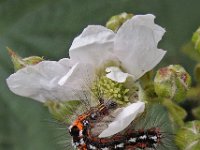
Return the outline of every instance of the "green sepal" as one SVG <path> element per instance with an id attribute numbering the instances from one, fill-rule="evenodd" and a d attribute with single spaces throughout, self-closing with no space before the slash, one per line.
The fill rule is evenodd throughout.
<path id="1" fill-rule="evenodd" d="M 160 101 L 156 93 L 155 92 L 154 84 L 153 79 L 153 75 L 154 73 L 152 69 L 151 71 L 150 71 L 146 73 L 139 79 L 139 83 L 142 89 L 142 94 L 141 92 L 139 93 L 143 95 L 142 96 L 143 101 L 151 103 L 155 103 L 160 102 Z"/>
<path id="2" fill-rule="evenodd" d="M 147 87 L 153 83 L 153 79 L 152 81 L 154 72 L 152 71 L 148 71 L 150 72 L 145 73 L 139 80 L 142 87 L 142 88 L 146 88 Z"/>
<path id="3" fill-rule="evenodd" d="M 187 122 L 183 127 L 179 129 L 176 135 L 176 143 L 178 147 L 182 150 L 199 150 L 200 148 L 200 121 L 194 120 L 196 121 Z"/>
<path id="4" fill-rule="evenodd" d="M 146 85 L 144 89 L 143 87 L 143 97 L 142 97 L 145 102 L 152 103 L 160 103 L 162 101 L 162 97 L 158 97 L 155 91 L 155 90 L 153 82 L 152 84 L 148 84 L 147 87 Z"/>
<path id="5" fill-rule="evenodd" d="M 47 106 L 49 111 L 53 118 L 61 122 L 68 123 L 70 123 L 71 119 L 70 121 L 71 116 L 73 116 L 75 111 L 80 107 L 81 103 L 81 101 L 77 100 L 73 100 L 61 102 L 59 101 L 58 101 L 49 100 L 44 103 L 44 106 Z"/>
<path id="6" fill-rule="evenodd" d="M 170 118 L 177 126 L 178 127 L 183 126 L 184 124 L 184 123 L 183 119 L 187 116 L 187 112 L 181 107 L 175 103 L 173 102 L 169 99 L 163 99 L 163 100 L 162 104 L 167 108 L 170 116 Z"/>
<path id="7" fill-rule="evenodd" d="M 23 68 L 29 65 L 34 65 L 44 60 L 43 57 L 36 56 L 32 56 L 24 58 L 23 58 L 16 53 L 11 49 L 7 47 L 7 49 L 13 63 L 14 68 L 15 72 L 18 70 Z"/>

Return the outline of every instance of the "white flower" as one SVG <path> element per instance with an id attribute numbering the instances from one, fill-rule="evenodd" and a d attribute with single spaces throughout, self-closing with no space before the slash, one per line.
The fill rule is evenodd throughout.
<path id="1" fill-rule="evenodd" d="M 112 60 L 116 61 L 121 66 L 114 66 L 122 68 L 125 72 L 124 76 L 120 74 L 120 78 L 117 78 L 116 79 L 114 74 L 118 74 L 122 72 L 119 68 L 118 71 L 111 69 L 112 75 L 108 75 L 109 78 L 118 82 L 125 80 L 121 78 L 126 78 L 128 73 L 135 81 L 139 78 L 145 73 L 150 70 L 158 64 L 165 54 L 166 52 L 162 50 L 157 48 L 157 44 L 161 39 L 166 30 L 159 26 L 154 23 L 154 16 L 150 14 L 146 15 L 137 15 L 132 18 L 124 23 L 116 33 L 102 26 L 92 25 L 85 28 L 83 32 L 79 36 L 75 38 L 70 49 L 69 53 L 71 59 L 84 63 L 92 64 L 95 69 L 109 61 Z"/>
<path id="2" fill-rule="evenodd" d="M 124 23 L 116 33 L 102 26 L 96 25 L 91 25 L 85 28 L 83 32 L 79 36 L 75 38 L 69 51 L 70 59 L 64 58 L 57 62 L 55 61 L 44 61 L 32 66 L 29 66 L 19 70 L 7 79 L 7 83 L 11 91 L 19 95 L 32 98 L 41 102 L 44 102 L 48 100 L 58 100 L 63 101 L 75 99 L 77 98 L 73 91 L 74 89 L 81 92 L 82 89 L 85 83 L 84 77 L 88 77 L 89 85 L 95 80 L 96 72 L 98 68 L 105 67 L 106 77 L 121 83 L 125 82 L 127 77 L 131 77 L 133 80 L 137 80 L 145 73 L 150 70 L 158 64 L 165 54 L 165 51 L 157 48 L 158 43 L 161 39 L 165 31 L 163 28 L 154 23 L 154 16 L 150 14 L 146 15 L 137 15 Z M 113 123 L 103 132 L 101 136 L 109 136 L 111 133 L 107 130 L 113 130 L 117 133 L 127 127 L 138 114 L 144 111 L 144 103 L 140 102 L 126 107 L 119 115 Z M 106 64 L 111 61 L 115 63 L 111 66 L 106 66 Z"/>

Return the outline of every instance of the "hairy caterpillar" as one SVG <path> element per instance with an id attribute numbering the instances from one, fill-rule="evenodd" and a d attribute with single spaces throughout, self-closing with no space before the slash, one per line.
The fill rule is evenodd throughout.
<path id="1" fill-rule="evenodd" d="M 173 133 L 167 111 L 164 107 L 158 104 L 152 105 L 147 105 L 146 113 L 144 113 L 134 121 L 124 130 L 114 135 L 109 137 L 103 138 L 98 137 L 98 133 L 93 132 L 100 129 L 95 126 L 100 123 L 104 123 L 106 117 L 111 116 L 111 112 L 118 108 L 116 101 L 112 101 L 111 98 L 107 100 L 104 100 L 104 92 L 98 87 L 98 83 L 94 84 L 97 90 L 96 96 L 88 83 L 89 78 L 86 78 L 86 83 L 82 88 L 81 92 L 73 91 L 80 100 L 81 106 L 76 108 L 71 107 L 70 111 L 75 115 L 71 116 L 66 113 L 66 118 L 68 119 L 70 124 L 68 124 L 69 133 L 72 138 L 72 142 L 67 144 L 66 150 L 72 150 L 71 144 L 76 150 L 136 150 L 140 149 L 167 150 L 175 150 L 177 149 L 174 143 L 173 137 Z M 92 96 L 95 99 L 91 99 Z"/>
<path id="2" fill-rule="evenodd" d="M 116 103 L 111 101 L 107 104 L 102 103 L 92 108 L 88 111 L 78 116 L 77 118 L 69 128 L 69 132 L 72 137 L 72 143 L 73 147 L 79 150 L 124 150 L 147 149 L 176 149 L 176 147 L 173 143 L 173 139 L 169 133 L 168 128 L 169 124 L 165 121 L 163 125 L 163 120 L 167 119 L 166 113 L 163 113 L 164 109 L 163 107 L 157 105 L 152 107 L 148 110 L 148 114 L 145 114 L 144 118 L 137 120 L 136 123 L 131 124 L 125 131 L 116 134 L 110 137 L 105 138 L 101 138 L 93 135 L 91 130 L 95 125 L 98 122 L 105 116 L 109 114 L 110 109 L 116 108 Z M 158 114 L 152 118 L 156 119 L 149 121 L 150 115 L 154 115 L 156 109 Z"/>

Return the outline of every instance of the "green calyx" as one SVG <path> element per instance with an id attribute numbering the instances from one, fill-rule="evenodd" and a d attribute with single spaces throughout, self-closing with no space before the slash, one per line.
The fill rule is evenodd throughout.
<path id="1" fill-rule="evenodd" d="M 36 56 L 32 56 L 24 58 L 21 57 L 12 50 L 9 48 L 7 48 L 8 52 L 10 56 L 14 66 L 14 70 L 16 71 L 25 67 L 29 65 L 34 65 L 44 60 L 42 57 Z"/>
<path id="2" fill-rule="evenodd" d="M 142 99 L 147 102 L 154 103 L 155 103 L 159 102 L 159 98 L 158 100 L 156 93 L 155 92 L 154 84 L 152 80 L 153 76 L 153 71 L 150 71 L 146 73 L 139 79 L 140 83 L 141 86 L 143 90 L 140 91 L 144 92 L 140 94 L 142 94 Z"/>
<path id="3" fill-rule="evenodd" d="M 49 108 L 48 109 L 53 118 L 61 122 L 69 123 L 71 120 L 70 121 L 71 116 L 75 115 L 74 114 L 73 110 L 78 110 L 76 109 L 80 106 L 81 102 L 77 100 L 65 101 L 63 102 L 51 100 L 49 100 L 44 103 L 44 105 Z"/>
<path id="4" fill-rule="evenodd" d="M 173 123 L 174 127 L 180 127 L 184 125 L 184 119 L 187 115 L 187 112 L 181 107 L 172 101 L 168 99 L 163 99 L 162 103 L 167 109 L 169 113 L 169 116 L 171 120 L 174 124 Z"/>
<path id="5" fill-rule="evenodd" d="M 125 87 L 125 83 L 120 83 L 113 81 L 105 76 L 101 76 L 95 83 L 95 84 L 92 89 L 95 96 L 96 97 L 100 97 L 104 99 L 109 100 L 111 99 L 115 101 L 119 104 L 121 105 L 125 104 L 129 102 L 129 89 Z"/>
<path id="6" fill-rule="evenodd" d="M 115 33 L 117 31 L 124 22 L 133 17 L 133 14 L 129 14 L 124 12 L 118 15 L 113 16 L 107 21 L 106 26 L 108 28 L 114 31 Z"/>
<path id="7" fill-rule="evenodd" d="M 168 98 L 169 98 L 177 102 L 181 102 L 180 101 L 185 99 L 186 95 L 191 83 L 191 78 L 190 76 L 185 70 L 182 66 L 178 65 L 170 65 L 170 66 L 163 68 L 162 68 L 158 70 L 154 79 L 154 85 L 156 94 L 161 97 Z"/>

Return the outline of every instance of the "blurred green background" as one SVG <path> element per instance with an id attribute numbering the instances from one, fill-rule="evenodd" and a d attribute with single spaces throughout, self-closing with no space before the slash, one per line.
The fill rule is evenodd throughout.
<path id="1" fill-rule="evenodd" d="M 8 55 L 5 47 L 10 47 L 23 57 L 33 55 L 44 56 L 45 59 L 54 60 L 59 60 L 60 58 L 68 56 L 68 50 L 73 39 L 89 24 L 100 24 L 104 25 L 111 16 L 125 11 L 130 13 L 141 14 L 152 13 L 156 15 L 156 22 L 168 30 L 159 46 L 168 51 L 160 66 L 164 66 L 168 64 L 182 64 L 191 74 L 195 63 L 180 52 L 180 49 L 185 42 L 189 41 L 193 33 L 200 24 L 200 13 L 199 9 L 200 5 L 200 0 L 111 0 L 25 0 L 0 0 L 0 150 L 57 150 L 66 149 L 63 144 L 57 144 L 61 139 L 60 135 L 64 134 L 68 131 L 56 129 L 58 126 L 47 121 L 50 117 L 46 109 L 40 103 L 21 97 L 15 95 L 8 90 L 5 80 L 13 71 L 13 67 Z"/>

